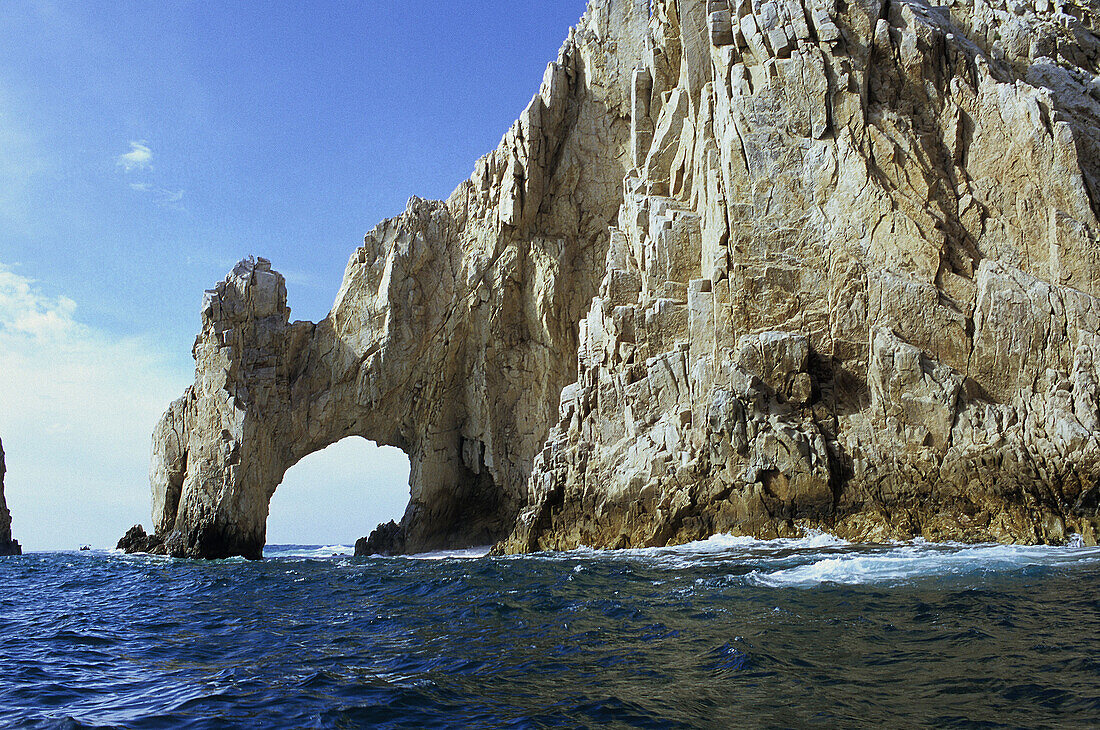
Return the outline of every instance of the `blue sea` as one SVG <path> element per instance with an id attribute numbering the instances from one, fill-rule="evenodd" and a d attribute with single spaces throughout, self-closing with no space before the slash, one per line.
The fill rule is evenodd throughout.
<path id="1" fill-rule="evenodd" d="M 797 728 L 1100 728 L 1100 550 L 1094 548 L 936 545 L 924 543 L 854 546 L 820 535 L 804 539 L 766 542 L 724 536 L 676 548 L 613 552 L 585 551 L 497 559 L 476 551 L 405 558 L 353 558 L 347 546 L 268 546 L 266 561 L 192 562 L 100 552 L 41 553 L 0 560 L 0 726 L 26 728 Z"/>

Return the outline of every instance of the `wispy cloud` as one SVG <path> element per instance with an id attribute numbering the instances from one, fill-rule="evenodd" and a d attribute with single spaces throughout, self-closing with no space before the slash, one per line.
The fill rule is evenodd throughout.
<path id="1" fill-rule="evenodd" d="M 158 204 L 168 207 L 179 207 L 185 195 L 185 191 L 181 189 L 171 189 L 154 185 L 147 183 L 131 183 L 130 188 L 135 191 L 152 195 Z"/>
<path id="2" fill-rule="evenodd" d="M 136 192 L 149 195 L 158 206 L 177 210 L 184 210 L 182 203 L 186 192 L 182 189 L 155 184 L 150 182 L 129 182 L 129 187 Z M 116 157 L 116 164 L 127 174 L 139 172 L 149 172 L 153 170 L 152 162 L 154 154 L 146 142 L 130 141 L 131 151 Z"/>
<path id="3" fill-rule="evenodd" d="M 151 169 L 152 165 L 153 153 L 150 147 L 144 142 L 130 141 L 130 151 L 120 155 L 116 158 L 116 164 L 121 167 L 127 172 L 131 172 Z"/>

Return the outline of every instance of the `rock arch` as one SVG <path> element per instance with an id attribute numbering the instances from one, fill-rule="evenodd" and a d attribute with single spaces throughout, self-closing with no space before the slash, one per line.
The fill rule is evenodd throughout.
<path id="1" fill-rule="evenodd" d="M 405 214 L 378 227 L 353 257 L 333 313 L 319 324 L 289 323 L 283 282 L 264 261 L 245 262 L 211 295 L 204 309 L 196 382 L 158 429 L 153 483 L 159 530 L 174 555 L 257 554 L 264 534 L 256 519 L 289 462 L 351 432 L 405 448 L 413 464 L 412 499 L 402 524 L 365 542 L 374 549 L 455 546 L 517 526 L 498 551 L 663 545 L 725 532 L 775 537 L 819 527 L 856 540 L 933 539 L 1065 542 L 1073 532 L 1095 545 L 1100 523 L 1100 215 L 1095 55 L 1083 51 L 1084 32 L 1100 22 L 1088 8 L 1075 20 L 1051 6 L 1021 17 L 1006 6 L 961 2 L 946 16 L 918 2 L 883 3 L 594 0 L 531 104 L 500 146 L 444 204 L 413 200 Z"/>
<path id="2" fill-rule="evenodd" d="M 320 323 L 290 322 L 284 280 L 264 258 L 243 261 L 203 299 L 201 331 L 195 344 L 196 381 L 163 415 L 154 433 L 151 478 L 155 530 L 170 555 L 193 557 L 262 556 L 269 501 L 288 468 L 305 456 L 353 434 L 404 450 L 411 461 L 411 499 L 392 547 L 412 551 L 483 544 L 507 537 L 526 498 L 526 480 L 557 411 L 560 389 L 576 378 L 577 324 L 599 286 L 611 225 L 622 201 L 622 180 L 629 165 L 630 75 L 641 57 L 649 16 L 645 0 L 596 0 L 547 70 L 541 89 L 495 151 L 478 161 L 474 174 L 443 203 L 412 199 L 403 215 L 378 225 L 351 258 L 332 312 Z"/>

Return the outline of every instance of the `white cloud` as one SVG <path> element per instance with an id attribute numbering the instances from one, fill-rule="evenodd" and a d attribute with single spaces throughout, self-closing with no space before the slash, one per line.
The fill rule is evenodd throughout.
<path id="1" fill-rule="evenodd" d="M 116 159 L 116 164 L 124 168 L 126 172 L 151 169 L 152 165 L 153 152 L 144 141 L 142 142 L 130 141 L 131 148 L 129 152 L 119 155 Z"/>
<path id="2" fill-rule="evenodd" d="M 63 338 L 74 325 L 73 316 L 77 304 L 70 299 L 62 296 L 50 301 L 42 296 L 34 289 L 32 281 L 16 274 L 0 265 L 0 337 L 7 335 L 20 335 L 38 340 Z"/>
<path id="3" fill-rule="evenodd" d="M 82 324 L 77 317 L 77 304 L 67 297 L 46 295 L 35 282 L 0 264 L 0 433 L 7 460 L 6 494 L 12 511 L 15 534 L 28 549 L 71 548 L 84 541 L 106 546 L 137 520 L 149 521 L 148 473 L 150 433 L 164 407 L 183 390 L 191 376 L 153 343 L 141 338 L 118 337 Z"/>
<path id="4" fill-rule="evenodd" d="M 46 294 L 38 283 L 0 264 L 0 433 L 7 460 L 6 496 L 13 515 L 13 532 L 28 550 L 72 549 L 83 543 L 110 548 L 130 525 L 140 521 L 149 527 L 148 469 L 151 431 L 164 410 L 193 379 L 193 370 L 152 338 L 119 337 L 80 322 L 78 304 L 68 297 Z M 400 517 L 408 498 L 408 459 L 395 449 L 381 449 L 361 439 L 348 439 L 294 466 L 273 500 L 269 531 L 270 542 L 344 542 L 369 533 L 379 522 Z"/>

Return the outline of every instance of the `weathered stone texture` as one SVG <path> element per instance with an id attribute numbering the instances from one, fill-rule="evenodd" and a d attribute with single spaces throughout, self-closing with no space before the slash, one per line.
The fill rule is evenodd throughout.
<path id="1" fill-rule="evenodd" d="M 651 109 L 651 120 L 632 120 L 636 166 L 630 171 L 603 287 L 582 324 L 578 383 L 563 392 L 559 421 L 535 463 L 528 506 L 503 550 L 660 545 L 726 532 L 765 536 L 794 535 L 811 526 L 860 540 L 903 538 L 1061 542 L 1074 532 L 1095 543 L 1100 476 L 1096 352 L 1100 332 L 1097 224 L 1100 8 L 1089 3 L 886 2 L 834 3 L 830 0 L 656 1 L 650 36 L 655 46 L 635 78 L 652 79 L 652 99 L 634 102 L 635 111 Z M 676 217 L 698 224 L 677 229 Z"/>
<path id="2" fill-rule="evenodd" d="M 526 498 L 526 485 L 534 455 L 542 448 L 562 388 L 576 378 L 577 324 L 598 289 L 629 157 L 632 72 L 641 59 L 648 18 L 646 1 L 595 1 L 546 71 L 541 89 L 495 151 L 478 161 L 472 176 L 443 203 L 411 199 L 405 213 L 376 227 L 350 259 L 333 311 L 322 323 L 290 323 L 283 278 L 263 259 L 244 261 L 205 299 L 201 332 L 195 346 L 196 382 L 165 414 L 154 435 L 151 474 L 155 531 L 171 555 L 200 557 L 261 556 L 269 501 L 287 469 L 304 457 L 349 435 L 404 449 L 411 461 L 411 500 L 399 529 L 381 533 L 393 544 L 370 543 L 372 549 L 409 551 L 492 543 L 508 535 Z"/>
<path id="3" fill-rule="evenodd" d="M 6 472 L 6 468 L 2 443 L 0 443 L 0 556 L 7 556 L 20 555 L 22 551 L 19 543 L 12 538 L 11 525 L 11 517 L 4 494 L 4 479 Z"/>
<path id="4" fill-rule="evenodd" d="M 378 226 L 351 259 L 334 310 L 321 324 L 289 323 L 282 279 L 263 261 L 244 263 L 208 299 L 196 348 L 197 382 L 166 414 L 154 437 L 153 479 L 156 532 L 177 555 L 260 554 L 269 498 L 290 464 L 347 435 L 404 448 L 412 460 L 412 499 L 404 519 L 363 541 L 363 551 L 415 550 L 501 539 L 499 550 L 660 545 L 726 532 L 764 536 L 794 535 L 811 526 L 860 540 L 904 538 L 1062 542 L 1073 532 L 1096 542 L 1100 475 L 1100 222 L 1100 7 L 1087 2 L 753 0 L 594 0 L 520 120 L 446 202 L 411 201 L 405 215 Z"/>

